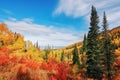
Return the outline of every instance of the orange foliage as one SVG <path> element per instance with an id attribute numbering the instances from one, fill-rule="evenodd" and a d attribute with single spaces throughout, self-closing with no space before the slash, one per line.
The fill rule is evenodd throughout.
<path id="1" fill-rule="evenodd" d="M 8 48 L 5 46 L 4 46 L 0 48 L 0 52 L 1 51 L 5 53 L 8 52 Z"/>
<path id="2" fill-rule="evenodd" d="M 31 80 L 30 77 L 30 73 L 29 69 L 23 66 L 20 66 L 17 73 L 17 80 Z"/>
<path id="3" fill-rule="evenodd" d="M 115 80 L 120 80 L 120 78 L 116 78 Z"/>
<path id="4" fill-rule="evenodd" d="M 119 56 L 120 54 L 120 48 L 119 48 L 115 50 L 115 55 Z"/>
<path id="5" fill-rule="evenodd" d="M 4 65 L 9 63 L 9 56 L 7 55 L 0 55 L 0 65 Z"/>
<path id="6" fill-rule="evenodd" d="M 116 63 L 115 67 L 116 66 L 120 67 L 120 59 L 116 59 L 115 63 Z"/>
<path id="7" fill-rule="evenodd" d="M 48 70 L 50 75 L 50 80 L 68 80 L 68 76 L 70 73 L 70 69 L 68 64 L 64 62 L 59 62 L 59 63 L 54 60 L 50 58 L 49 58 L 48 62 L 44 62 L 41 64 L 41 68 L 45 70 Z"/>
<path id="8" fill-rule="evenodd" d="M 10 59 L 11 62 L 15 62 L 16 64 L 17 60 L 17 57 L 15 56 Z"/>
<path id="9" fill-rule="evenodd" d="M 34 70 L 38 69 L 40 67 L 40 63 L 37 62 L 33 60 L 31 60 L 27 62 L 26 65 L 27 66 Z"/>
<path id="10" fill-rule="evenodd" d="M 19 63 L 23 64 L 27 63 L 27 60 L 23 57 L 22 57 L 19 62 Z"/>
<path id="11" fill-rule="evenodd" d="M 84 76 L 85 78 L 85 70 L 81 70 L 78 74 L 75 74 L 71 72 L 72 67 L 71 66 L 73 65 L 69 65 L 65 62 L 58 62 L 51 58 L 48 59 L 48 62 L 41 62 L 41 63 L 34 60 L 30 60 L 26 59 L 26 56 L 22 57 L 23 58 L 16 57 L 18 56 L 9 57 L 10 51 L 20 50 L 23 51 L 25 47 L 24 41 L 24 37 L 17 33 L 15 33 L 11 31 L 7 28 L 5 24 L 0 24 L 0 43 L 4 43 L 4 46 L 0 44 L 0 77 L 2 74 L 2 77 L 7 79 L 8 80 L 41 80 L 39 79 L 48 80 L 69 80 L 67 79 L 76 80 L 82 80 L 81 76 Z M 108 32 L 112 36 L 114 34 L 115 34 L 115 38 L 113 39 L 113 43 L 117 45 L 118 47 L 120 44 L 120 38 L 118 36 L 119 32 L 120 34 L 120 29 L 114 29 Z M 119 73 L 120 73 L 120 59 L 116 59 L 115 63 L 116 71 Z M 66 52 L 67 53 L 71 53 L 71 52 L 73 48 L 74 44 L 65 48 Z M 27 49 L 31 49 L 32 47 L 32 43 L 28 41 Z M 120 49 L 118 48 L 115 52 L 115 54 L 120 55 Z M 78 42 L 77 45 L 80 48 L 82 46 L 82 42 Z M 30 54 L 28 54 L 27 57 L 31 57 L 29 58 L 32 59 L 32 53 Z M 119 74 L 118 75 L 115 80 L 120 80 Z M 99 37 L 102 38 L 102 37 L 103 36 Z M 19 51 L 18 52 L 19 54 Z M 13 72 L 14 71 L 16 72 Z"/>
<path id="12" fill-rule="evenodd" d="M 7 28 L 6 26 L 7 25 L 3 23 L 1 24 L 0 25 L 0 38 L 4 43 L 5 45 L 12 44 L 12 43 L 14 40 L 14 33 Z"/>

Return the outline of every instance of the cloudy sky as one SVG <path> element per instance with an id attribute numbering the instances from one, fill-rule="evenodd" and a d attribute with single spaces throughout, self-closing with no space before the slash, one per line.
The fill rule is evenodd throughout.
<path id="1" fill-rule="evenodd" d="M 83 39 L 83 35 L 88 32 L 89 28 L 89 21 L 91 6 L 94 5 L 97 9 L 99 15 L 100 21 L 100 26 L 102 25 L 101 23 L 103 11 L 106 11 L 107 16 L 109 25 L 109 29 L 111 29 L 115 27 L 120 25 L 120 0 L 1 0 L 0 5 L 0 20 L 1 24 L 2 22 L 6 23 L 9 28 L 15 32 L 18 32 L 24 35 L 25 40 L 31 40 L 34 44 L 37 40 L 38 41 L 40 46 L 47 46 L 48 44 L 51 45 L 60 47 L 61 46 L 66 46 L 75 42 L 82 41 Z"/>

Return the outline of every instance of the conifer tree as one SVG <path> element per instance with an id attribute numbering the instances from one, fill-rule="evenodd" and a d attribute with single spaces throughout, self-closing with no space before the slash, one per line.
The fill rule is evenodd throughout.
<path id="1" fill-rule="evenodd" d="M 64 51 L 62 51 L 61 57 L 61 61 L 64 61 Z"/>
<path id="2" fill-rule="evenodd" d="M 90 29 L 88 33 L 87 40 L 87 53 L 86 51 L 87 59 L 86 63 L 87 65 L 87 72 L 86 73 L 89 78 L 93 78 L 99 80 L 101 80 L 102 76 L 102 72 L 100 64 L 100 56 L 99 41 L 98 37 L 99 35 L 99 28 L 98 24 L 99 22 L 99 18 L 97 14 L 96 8 L 93 6 L 92 5 L 91 16 L 90 20 L 91 20 L 90 24 L 90 28 L 88 29 Z"/>
<path id="3" fill-rule="evenodd" d="M 86 33 L 84 36 L 83 45 L 80 51 L 82 54 L 87 51 L 87 40 Z"/>
<path id="4" fill-rule="evenodd" d="M 105 65 L 107 74 L 107 78 L 108 80 L 112 80 L 112 76 L 113 70 L 112 71 L 114 59 L 113 50 L 115 49 L 112 48 L 113 44 L 111 44 L 111 40 L 109 35 L 108 34 L 108 25 L 106 15 L 104 11 L 103 20 L 103 52 L 106 58 L 105 61 Z"/>
<path id="5" fill-rule="evenodd" d="M 49 51 L 48 49 L 45 49 L 45 57 L 46 63 L 48 61 L 48 57 Z"/>
<path id="6" fill-rule="evenodd" d="M 85 33 L 84 37 L 83 44 L 81 48 L 80 47 L 81 59 L 82 65 L 81 66 L 82 68 L 86 68 L 86 55 L 85 57 L 87 50 L 87 38 Z"/>
<path id="7" fill-rule="evenodd" d="M 81 65 L 80 64 L 78 52 L 77 46 L 75 44 L 74 49 L 72 53 L 73 57 L 72 62 L 73 60 L 73 64 Z"/>
<path id="8" fill-rule="evenodd" d="M 48 56 L 51 50 L 50 46 L 48 44 L 48 47 L 44 50 L 45 52 L 45 59 L 47 63 L 48 60 Z"/>

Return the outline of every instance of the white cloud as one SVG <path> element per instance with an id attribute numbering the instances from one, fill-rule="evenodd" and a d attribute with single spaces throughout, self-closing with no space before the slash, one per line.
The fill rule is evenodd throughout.
<path id="1" fill-rule="evenodd" d="M 70 16 L 77 17 L 82 16 L 88 13 L 90 11 L 88 10 L 90 6 L 90 2 L 89 4 L 88 0 L 83 0 L 85 1 L 81 0 L 60 0 L 58 7 L 55 11 L 54 13 L 55 15 L 58 14 L 64 13 L 65 15 Z"/>
<path id="2" fill-rule="evenodd" d="M 33 20 L 28 18 L 26 19 L 18 20 L 14 18 L 12 18 L 6 21 L 5 22 L 9 28 L 24 35 L 25 36 L 25 40 L 31 40 L 34 44 L 37 41 L 39 41 L 39 44 L 42 46 L 47 46 L 49 44 L 55 46 L 66 46 L 75 42 L 80 41 L 82 40 L 83 36 L 83 35 L 85 32 L 74 33 L 74 30 L 72 33 L 70 32 L 66 29 L 58 28 L 54 26 L 51 25 L 49 26 L 38 24 L 32 22 Z"/>
<path id="3" fill-rule="evenodd" d="M 1 9 L 4 13 L 9 15 L 13 15 L 13 12 L 7 9 Z"/>
<path id="4" fill-rule="evenodd" d="M 33 19 L 29 18 L 24 18 L 23 21 L 30 23 L 34 21 Z"/>
<path id="5" fill-rule="evenodd" d="M 14 21 L 16 21 L 16 18 L 10 17 L 9 20 Z"/>
<path id="6" fill-rule="evenodd" d="M 106 11 L 108 17 L 108 21 L 110 26 L 110 28 L 116 27 L 116 26 L 120 25 L 119 22 L 120 24 L 120 19 L 119 21 L 120 17 L 119 15 L 120 13 L 120 7 L 119 3 L 120 5 L 120 0 L 60 0 L 58 6 L 54 12 L 53 14 L 55 15 L 64 14 L 67 16 L 71 16 L 75 18 L 83 16 L 85 17 L 87 22 L 89 22 L 89 18 L 88 16 L 90 15 L 91 5 L 93 5 L 97 8 L 98 12 L 98 13 L 100 16 L 100 20 L 102 19 L 103 11 Z"/>

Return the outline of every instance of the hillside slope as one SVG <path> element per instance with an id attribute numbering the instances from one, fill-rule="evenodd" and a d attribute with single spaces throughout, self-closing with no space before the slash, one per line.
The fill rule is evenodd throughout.
<path id="1" fill-rule="evenodd" d="M 119 26 L 117 27 L 116 27 L 108 31 L 113 38 L 119 37 L 120 39 L 120 26 Z M 63 48 L 64 49 L 69 49 L 73 48 L 75 44 L 79 47 L 81 47 L 83 45 L 82 41 L 78 42 L 77 42 L 69 45 Z M 119 42 L 120 42 L 120 41 L 119 40 Z"/>

